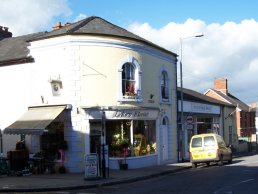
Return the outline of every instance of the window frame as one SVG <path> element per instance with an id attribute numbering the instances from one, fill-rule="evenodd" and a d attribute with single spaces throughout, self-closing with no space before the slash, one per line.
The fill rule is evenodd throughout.
<path id="1" fill-rule="evenodd" d="M 118 101 L 122 102 L 125 101 L 142 102 L 143 100 L 142 96 L 141 83 L 141 78 L 142 74 L 138 60 L 131 56 L 127 56 L 125 59 L 121 60 L 121 61 L 118 66 Z M 134 76 L 135 82 L 134 86 L 135 96 L 131 96 L 123 95 L 123 66 L 128 63 L 134 66 Z"/>

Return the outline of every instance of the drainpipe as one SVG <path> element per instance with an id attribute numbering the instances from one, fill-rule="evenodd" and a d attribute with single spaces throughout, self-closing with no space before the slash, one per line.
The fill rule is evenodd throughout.
<path id="1" fill-rule="evenodd" d="M 175 95 L 176 97 L 176 108 L 177 112 L 176 110 L 177 116 L 176 114 L 177 122 L 177 162 L 180 162 L 180 152 L 179 147 L 180 149 L 179 142 L 180 144 L 179 138 L 180 140 L 179 135 L 179 114 L 178 101 L 179 103 L 178 94 L 178 90 L 177 75 L 177 65 L 174 67 L 176 67 L 175 74 L 176 74 L 175 78 L 176 86 L 176 91 L 175 89 L 176 93 Z M 176 58 L 176 65 L 178 61 Z M 172 112 L 173 114 L 173 111 Z"/>
<path id="2" fill-rule="evenodd" d="M 1 151 L 0 152 L 0 157 L 4 156 L 3 155 L 3 144 L 2 131 L 0 127 L 0 143 L 1 141 L 0 148 Z"/>

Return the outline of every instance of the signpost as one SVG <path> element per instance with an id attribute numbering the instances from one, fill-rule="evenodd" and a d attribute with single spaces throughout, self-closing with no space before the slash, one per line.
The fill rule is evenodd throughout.
<path id="1" fill-rule="evenodd" d="M 193 116 L 189 115 L 188 117 L 187 115 L 186 122 L 188 124 L 192 124 L 193 122 Z"/>

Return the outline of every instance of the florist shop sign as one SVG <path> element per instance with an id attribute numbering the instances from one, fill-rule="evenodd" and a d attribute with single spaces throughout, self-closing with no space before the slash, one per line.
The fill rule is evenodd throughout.
<path id="1" fill-rule="evenodd" d="M 106 119 L 120 119 L 141 120 L 156 120 L 158 116 L 159 110 L 152 110 L 154 109 L 146 110 L 140 110 L 142 109 L 132 110 L 133 109 L 128 110 L 124 109 L 125 110 L 105 110 L 105 113 Z M 102 111 L 90 111 L 89 118 L 92 119 L 97 119 L 97 118 L 101 119 L 102 117 Z"/>
<path id="2" fill-rule="evenodd" d="M 120 110 L 118 111 L 111 111 L 106 113 L 107 117 L 107 118 L 112 119 L 132 119 L 130 120 L 139 119 L 156 119 L 158 115 L 158 111 L 148 110 L 150 111 L 136 110 Z"/>

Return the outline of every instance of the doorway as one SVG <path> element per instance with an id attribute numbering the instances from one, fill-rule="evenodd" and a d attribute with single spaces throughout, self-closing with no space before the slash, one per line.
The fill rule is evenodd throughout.
<path id="1" fill-rule="evenodd" d="M 166 117 L 165 116 L 162 120 L 162 124 L 161 128 L 162 134 L 162 140 L 161 145 L 162 145 L 161 149 L 162 155 L 162 161 L 164 161 L 168 160 L 168 118 Z"/>

